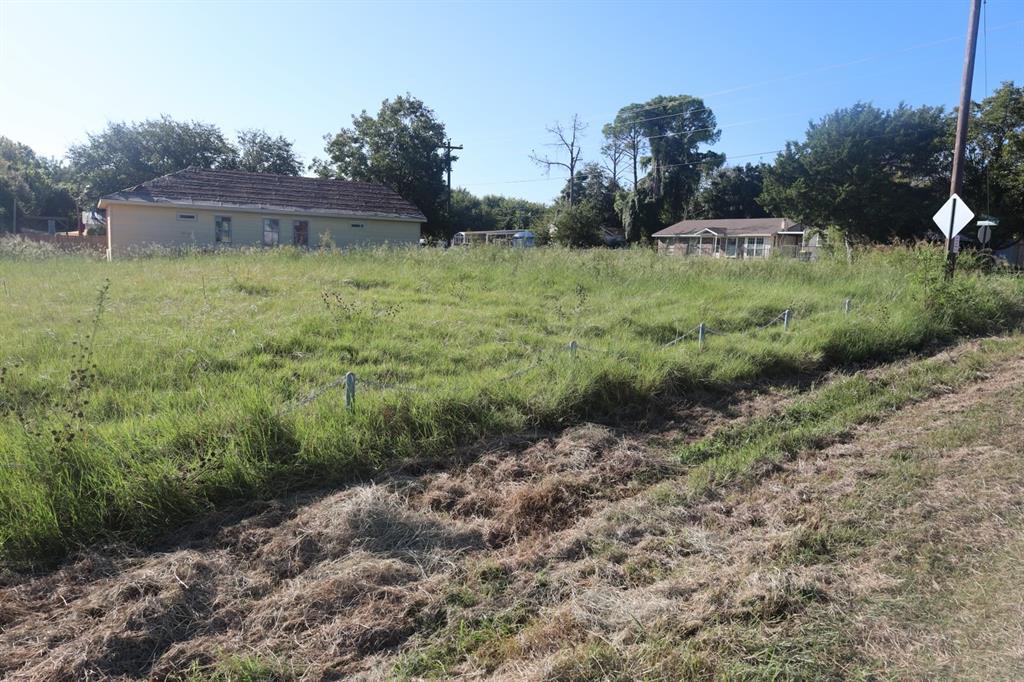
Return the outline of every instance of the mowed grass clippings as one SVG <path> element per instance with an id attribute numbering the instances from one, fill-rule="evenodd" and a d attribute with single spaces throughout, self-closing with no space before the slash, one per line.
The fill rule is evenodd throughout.
<path id="1" fill-rule="evenodd" d="M 104 261 L 71 256 L 29 259 L 0 248 L 0 451 L 5 474 L 0 480 L 0 554 L 7 561 L 50 564 L 78 545 L 104 539 L 146 540 L 218 505 L 356 478 L 402 457 L 443 455 L 454 446 L 485 435 L 604 417 L 689 388 L 726 389 L 737 382 L 785 377 L 838 364 L 886 359 L 961 335 L 998 331 L 1016 325 L 1024 312 L 1024 289 L 1016 278 L 962 271 L 951 286 L 941 281 L 941 252 L 925 248 L 864 252 L 853 262 L 730 262 L 665 258 L 649 251 L 475 250 L 257 251 Z M 345 410 L 343 386 L 322 391 L 350 370 L 359 377 L 355 411 Z M 717 332 L 699 353 L 693 338 L 663 346 L 703 321 Z M 794 312 L 790 331 L 776 325 L 752 332 L 788 308 Z M 572 356 L 565 346 L 575 339 L 581 348 Z M 843 314 L 844 298 L 854 301 L 850 315 Z"/>

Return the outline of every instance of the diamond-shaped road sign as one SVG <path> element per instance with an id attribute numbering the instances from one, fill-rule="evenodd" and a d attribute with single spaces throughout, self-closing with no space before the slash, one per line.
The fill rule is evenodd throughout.
<path id="1" fill-rule="evenodd" d="M 953 194 L 934 216 L 933 220 L 943 234 L 948 239 L 954 237 L 976 216 L 957 194 Z"/>

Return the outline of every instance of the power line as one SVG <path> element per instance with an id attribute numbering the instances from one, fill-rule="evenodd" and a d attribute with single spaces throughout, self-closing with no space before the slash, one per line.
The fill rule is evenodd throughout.
<path id="1" fill-rule="evenodd" d="M 748 158 L 770 154 L 780 153 L 785 151 L 785 147 L 780 149 L 770 150 L 740 155 L 726 155 L 727 160 L 743 158 Z M 660 166 L 663 169 L 667 168 L 691 166 L 709 163 L 708 159 L 699 161 L 675 164 L 671 164 Z"/>
<path id="2" fill-rule="evenodd" d="M 684 136 L 688 136 L 694 133 L 728 129 L 738 127 L 769 121 L 785 119 L 803 115 L 798 113 L 787 114 L 761 118 L 719 126 L 708 127 L 675 133 L 675 132 L 652 136 L 646 136 L 643 138 L 648 140 L 669 137 Z"/>
<path id="3" fill-rule="evenodd" d="M 697 129 L 680 133 L 668 133 L 664 135 L 653 136 L 643 138 L 647 140 L 679 136 L 688 136 L 695 133 L 717 130 L 721 130 L 744 126 L 769 121 L 799 116 L 802 114 L 796 113 L 767 117 L 718 126 Z M 518 180 L 484 183 L 472 183 L 477 185 L 484 184 L 509 184 L 538 181 L 540 180 L 525 179 L 523 180 Z M 556 177 L 551 179 L 561 179 Z"/>
<path id="4" fill-rule="evenodd" d="M 477 183 L 469 183 L 478 186 L 482 185 L 515 184 L 541 182 L 556 180 L 567 182 L 567 178 L 555 177 L 545 177 L 539 178 L 514 180 Z M 785 151 L 785 148 L 738 155 L 727 155 L 727 159 L 735 159 L 748 158 Z M 698 161 L 660 166 L 661 169 L 698 165 L 709 163 L 707 159 Z"/>
<path id="5" fill-rule="evenodd" d="M 912 45 L 894 50 L 875 53 L 849 61 L 827 65 L 813 69 L 751 83 L 701 95 L 699 99 L 706 99 L 721 96 L 755 88 L 826 72 L 860 64 L 890 56 L 905 53 L 958 41 L 961 36 L 951 36 L 941 39 Z M 993 28 L 994 31 L 1024 25 L 1024 21 L 1014 21 Z M 640 111 L 654 109 L 664 105 L 650 105 L 633 111 Z"/>
<path id="6" fill-rule="evenodd" d="M 564 180 L 564 178 L 556 177 L 541 177 L 537 178 L 526 178 L 519 180 L 504 180 L 492 182 L 475 182 L 469 183 L 476 185 L 501 184 L 516 184 L 526 182 L 546 182 L 550 180 Z M 726 162 L 736 159 L 750 159 L 754 157 L 762 157 L 768 154 L 780 154 L 786 150 L 784 146 L 775 150 L 766 150 L 763 152 L 755 152 L 748 154 L 725 154 Z M 659 168 L 679 168 L 687 166 L 698 166 L 702 164 L 709 164 L 714 162 L 705 159 L 698 161 L 691 161 L 680 164 L 668 164 Z M 891 133 L 883 133 L 879 135 L 869 135 L 866 137 L 861 137 L 858 141 L 863 142 L 872 139 L 879 139 L 885 137 L 889 137 Z"/>
<path id="7" fill-rule="evenodd" d="M 723 96 L 756 88 L 849 67 L 895 55 L 902 54 L 945 44 L 959 40 L 959 36 L 951 36 L 942 39 L 916 44 L 890 51 L 873 53 L 850 61 L 832 64 L 812 69 L 750 83 L 701 95 L 698 99 L 706 99 Z M 635 120 L 635 122 L 640 123 L 710 110 L 710 106 L 705 108 Z M 993 27 L 993 32 L 1024 25 L 1024 21 L 1013 21 Z M 479 142 L 496 139 L 505 139 L 515 136 L 515 133 L 474 139 Z M 669 105 L 667 103 L 637 108 L 634 113 L 655 109 Z M 589 118 L 600 118 L 600 116 L 592 116 Z"/>
<path id="8" fill-rule="evenodd" d="M 945 44 L 958 40 L 956 35 L 932 41 L 912 45 L 896 50 L 876 53 L 850 61 L 828 65 L 814 69 L 756 82 L 702 95 L 701 99 L 712 98 L 758 87 L 848 67 L 894 55 Z M 476 186 L 544 182 L 565 179 L 556 177 L 535 178 L 477 183 L 470 183 Z M 699 109 L 641 119 L 637 119 L 637 123 L 708 111 L 710 107 Z M 784 116 L 770 117 L 715 127 L 723 129 L 799 115 L 798 113 Z M 754 153 L 738 155 L 726 155 L 727 159 L 749 158 L 786 151 L 785 148 Z M 986 19 L 984 27 L 985 47 L 985 89 L 988 93 L 987 66 L 987 0 L 985 0 L 986 10 L 984 14 Z M 1024 21 L 1015 21 L 993 27 L 993 31 L 1008 29 L 1024 25 Z M 666 165 L 660 168 L 669 168 L 705 164 L 706 160 L 693 162 Z M 666 103 L 636 109 L 635 112 L 655 109 L 670 104 Z M 686 132 L 685 134 L 708 131 L 715 128 L 705 128 Z M 679 133 L 669 133 L 645 139 L 675 136 Z M 865 139 L 872 139 L 883 136 L 873 136 Z M 478 138 L 484 140 L 497 138 Z"/>

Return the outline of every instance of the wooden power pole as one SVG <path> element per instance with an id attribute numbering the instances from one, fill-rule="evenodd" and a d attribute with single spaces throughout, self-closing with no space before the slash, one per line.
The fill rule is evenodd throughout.
<path id="1" fill-rule="evenodd" d="M 452 190 L 451 183 L 452 161 L 451 152 L 454 150 L 463 150 L 463 145 L 453 146 L 449 137 L 441 148 L 445 150 L 445 157 L 447 178 L 446 217 L 449 223 L 448 227 L 451 227 L 451 208 Z"/>
<path id="2" fill-rule="evenodd" d="M 960 93 L 960 100 L 957 121 L 950 189 L 950 195 L 963 193 L 964 160 L 970 116 L 971 97 L 977 41 L 982 0 L 969 0 L 971 1 Z M 952 278 L 955 268 L 957 255 L 954 250 L 954 237 L 950 236 L 946 242 L 947 257 L 946 262 L 946 278 Z"/>

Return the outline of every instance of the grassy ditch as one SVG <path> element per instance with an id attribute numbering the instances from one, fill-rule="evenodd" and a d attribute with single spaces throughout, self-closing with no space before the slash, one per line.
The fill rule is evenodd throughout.
<path id="1" fill-rule="evenodd" d="M 68 256 L 30 260 L 0 248 L 0 461 L 0 557 L 49 564 L 77 545 L 112 538 L 143 541 L 219 505 L 357 477 L 399 457 L 443 454 L 453 446 L 487 434 L 560 425 L 617 414 L 694 387 L 727 390 L 732 384 L 910 353 L 939 340 L 1012 328 L 1024 315 L 1024 291 L 1017 279 L 963 272 L 951 288 L 939 280 L 941 253 L 926 249 L 862 253 L 855 262 L 723 262 L 670 259 L 645 251 L 390 250 L 304 254 L 287 250 L 146 258 L 108 263 Z M 360 377 L 355 412 L 346 411 L 341 389 L 321 390 L 349 371 Z M 664 346 L 702 321 L 717 331 L 700 354 L 693 339 Z M 788 307 L 795 317 L 788 333 L 776 325 L 755 332 Z M 564 347 L 573 339 L 581 346 L 573 357 Z M 841 311 L 844 298 L 854 301 L 850 316 Z"/>
<path id="2" fill-rule="evenodd" d="M 986 387 L 978 398 L 964 398 L 963 388 L 997 376 L 1022 350 L 1024 338 L 986 339 L 949 355 L 905 362 L 871 373 L 836 377 L 773 417 L 757 418 L 681 449 L 690 472 L 658 483 L 631 506 L 603 511 L 603 523 L 584 523 L 575 542 L 588 548 L 583 557 L 546 552 L 509 576 L 516 588 L 460 600 L 446 627 L 423 633 L 397 657 L 390 674 L 399 680 L 528 671 L 537 679 L 825 679 L 919 676 L 986 664 L 989 675 L 1019 664 L 1012 656 L 1015 631 L 1001 623 L 987 627 L 983 619 L 991 614 L 1014 624 L 1021 596 L 1008 587 L 1019 571 L 1000 541 L 1019 537 L 1020 511 L 1015 502 L 1022 475 L 1013 463 L 1021 440 L 1014 427 L 1022 406 L 1019 383 L 1003 378 L 1004 387 Z M 811 455 L 851 436 L 850 452 L 815 459 L 820 467 L 785 464 L 766 474 L 770 464 L 801 453 Z M 910 404 L 948 395 L 960 407 L 950 412 L 910 409 Z M 596 622 L 584 615 L 606 588 Z M 951 600 L 947 588 L 981 597 L 976 601 Z M 569 588 L 547 592 L 548 572 Z M 633 568 L 657 566 L 645 581 Z M 998 575 L 978 572 L 977 567 L 995 565 Z M 509 620 L 508 614 L 532 614 L 532 619 Z M 878 431 L 853 429 L 877 421 Z M 985 648 L 977 646 L 978 630 L 984 630 Z"/>
<path id="3" fill-rule="evenodd" d="M 940 358 L 911 363 L 875 374 L 860 373 L 835 380 L 797 400 L 780 413 L 722 430 L 711 437 L 682 447 L 679 455 L 684 463 L 694 465 L 686 478 L 690 491 L 697 494 L 750 475 L 761 468 L 803 451 L 822 448 L 840 438 L 855 426 L 878 420 L 909 403 L 951 391 L 983 376 L 986 369 L 1021 349 L 1017 339 L 989 340 L 982 341 L 983 353 L 966 353 L 959 362 L 952 363 Z"/>

